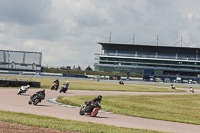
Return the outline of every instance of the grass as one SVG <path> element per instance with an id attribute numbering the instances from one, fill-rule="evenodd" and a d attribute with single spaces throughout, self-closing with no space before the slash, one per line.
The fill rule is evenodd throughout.
<path id="1" fill-rule="evenodd" d="M 103 96 L 102 107 L 103 110 L 119 114 L 148 118 L 180 122 L 196 124 L 200 125 L 199 100 L 200 102 L 199 95 L 145 95 L 141 96 Z M 90 123 L 73 121 L 69 120 L 63 120 L 55 118 L 43 116 L 39 116 L 28 114 L 17 113 L 7 112 L 0 111 L 0 120 L 31 126 L 59 129 L 60 130 L 69 130 L 85 132 L 96 132 L 96 131 L 103 132 L 155 132 L 151 131 L 142 130 L 121 128 L 99 124 Z M 70 84 L 70 90 L 89 90 L 112 91 L 122 91 L 145 92 L 183 92 L 182 90 L 178 90 L 170 89 L 170 87 L 163 86 L 141 85 L 131 84 L 127 83 L 124 85 L 120 85 L 116 82 L 98 82 L 81 80 L 77 80 L 59 79 L 61 84 L 68 80 Z M 94 96 L 75 96 L 73 97 L 59 97 L 58 100 L 63 103 L 78 106 L 85 101 L 88 101 L 94 98 Z M 41 87 L 46 89 L 50 89 L 52 82 L 56 79 L 36 78 L 19 78 L 33 81 L 37 81 L 41 82 Z M 91 131 L 90 127 L 92 127 L 92 131 Z"/>
<path id="2" fill-rule="evenodd" d="M 127 128 L 120 127 L 110 126 L 103 124 L 99 124 L 87 122 L 81 122 L 77 121 L 60 119 L 52 117 L 44 116 L 29 114 L 19 113 L 3 111 L 0 111 L 0 120 L 4 121 L 9 122 L 30 126 L 44 128 L 49 128 L 61 130 L 75 131 L 82 132 L 93 133 L 91 132 L 100 133 L 113 133 L 117 132 L 128 133 L 161 133 L 157 131 L 139 129 Z"/>
<path id="3" fill-rule="evenodd" d="M 156 86 L 158 87 L 153 86 L 139 85 L 126 83 L 125 85 L 119 85 L 118 83 L 114 82 L 100 82 L 88 81 L 72 80 L 74 81 L 70 81 L 70 89 L 75 90 L 91 90 L 108 91 L 124 91 L 141 92 L 184 92 L 181 90 L 174 90 L 169 88 L 171 87 L 165 88 L 164 88 L 161 86 Z"/>
<path id="4" fill-rule="evenodd" d="M 146 118 L 164 120 L 178 122 L 200 125 L 200 95 L 195 94 L 193 95 L 134 95 L 128 96 L 124 95 L 118 96 L 103 96 L 103 99 L 101 103 L 102 109 L 102 110 L 124 115 L 141 117 Z M 62 102 L 60 103 L 68 104 L 76 106 L 80 106 L 80 103 L 84 103 L 84 101 L 88 101 L 93 99 L 95 97 L 93 96 L 74 96 L 72 97 L 58 97 L 57 101 Z"/>
<path id="5" fill-rule="evenodd" d="M 60 83 L 60 88 L 62 84 L 68 80 L 70 84 L 69 89 L 72 90 L 90 90 L 107 91 L 123 91 L 140 92 L 184 92 L 183 90 L 171 89 L 170 87 L 162 86 L 141 85 L 127 83 L 124 85 L 120 85 L 116 82 L 96 82 L 88 80 L 73 80 L 63 79 L 59 79 Z M 22 79 L 32 81 L 42 82 L 41 83 L 41 88 L 48 89 L 50 89 L 52 84 L 52 82 L 56 79 L 40 78 L 19 78 Z M 5 77 L 8 78 L 10 77 Z M 16 80 L 16 77 L 15 78 Z"/>

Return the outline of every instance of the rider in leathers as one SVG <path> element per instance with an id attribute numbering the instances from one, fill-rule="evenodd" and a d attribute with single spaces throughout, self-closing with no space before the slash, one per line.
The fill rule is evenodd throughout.
<path id="1" fill-rule="evenodd" d="M 43 101 L 45 98 L 45 90 L 43 89 L 40 91 L 36 92 L 37 95 L 38 93 Z"/>
<path id="2" fill-rule="evenodd" d="M 34 94 L 31 96 L 31 100 L 34 96 L 39 95 L 41 99 L 40 98 L 40 103 L 42 99 L 43 101 L 45 98 L 45 90 L 43 89 L 40 91 L 36 92 L 36 94 Z"/>
<path id="3" fill-rule="evenodd" d="M 59 87 L 59 80 L 57 79 L 53 82 L 57 84 L 56 89 L 56 91 Z"/>
<path id="4" fill-rule="evenodd" d="M 91 111 L 94 105 L 94 103 L 98 101 L 100 104 L 101 99 L 102 101 L 102 96 L 100 95 L 96 98 L 95 98 L 91 101 L 87 102 L 86 106 L 87 104 L 86 111 L 86 112 Z M 91 103 L 92 103 L 92 104 L 91 105 Z"/>

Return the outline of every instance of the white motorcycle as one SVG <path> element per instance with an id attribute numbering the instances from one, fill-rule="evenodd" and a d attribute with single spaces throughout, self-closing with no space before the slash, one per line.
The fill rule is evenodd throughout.
<path id="1" fill-rule="evenodd" d="M 171 85 L 171 89 L 176 89 L 174 85 L 172 83 Z"/>
<path id="2" fill-rule="evenodd" d="M 194 93 L 194 90 L 191 86 L 190 88 L 190 92 Z"/>
<path id="3" fill-rule="evenodd" d="M 28 86 L 21 86 L 18 91 L 18 94 L 16 95 L 21 95 L 22 93 L 26 93 L 28 90 L 30 86 L 31 85 L 26 85 Z"/>

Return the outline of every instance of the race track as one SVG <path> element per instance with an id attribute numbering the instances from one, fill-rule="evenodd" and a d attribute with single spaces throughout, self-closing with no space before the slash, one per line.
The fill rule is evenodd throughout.
<path id="1" fill-rule="evenodd" d="M 94 97 L 100 95 L 138 95 L 165 94 L 189 94 L 188 92 L 184 93 L 173 93 L 139 92 L 127 92 L 105 91 L 94 91 L 74 90 L 70 90 L 65 94 L 61 94 L 57 91 L 46 90 L 46 99 L 40 103 L 36 106 L 30 105 L 28 103 L 30 96 L 31 95 L 38 91 L 38 90 L 34 89 L 30 89 L 26 94 L 18 95 L 17 94 L 17 89 L 0 89 L 0 95 L 1 93 L 0 102 L 0 110 L 7 111 L 18 112 L 29 113 L 33 114 L 50 116 L 64 119 L 68 119 L 88 122 L 99 123 L 121 127 L 135 128 L 140 129 L 144 129 L 161 131 L 168 132 L 176 132 L 195 133 L 199 133 L 200 131 L 200 126 L 196 125 L 180 123 L 166 121 L 147 119 L 143 118 L 126 116 L 100 112 L 97 116 L 98 117 L 90 117 L 86 115 L 82 116 L 79 115 L 79 110 L 75 108 L 66 107 L 54 104 L 51 103 L 47 101 L 47 99 L 56 98 L 59 96 L 64 96 L 87 95 L 94 95 Z M 195 89 L 195 94 L 200 94 L 200 92 L 196 90 Z"/>

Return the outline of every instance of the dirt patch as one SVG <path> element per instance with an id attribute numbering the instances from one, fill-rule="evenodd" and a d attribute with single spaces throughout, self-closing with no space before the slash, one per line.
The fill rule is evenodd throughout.
<path id="1" fill-rule="evenodd" d="M 0 121 L 0 133 L 81 133 L 79 132 L 69 131 L 65 131 L 59 130 L 48 128 L 44 128 L 32 127 L 18 124 L 14 123 L 4 122 L 5 121 Z"/>

